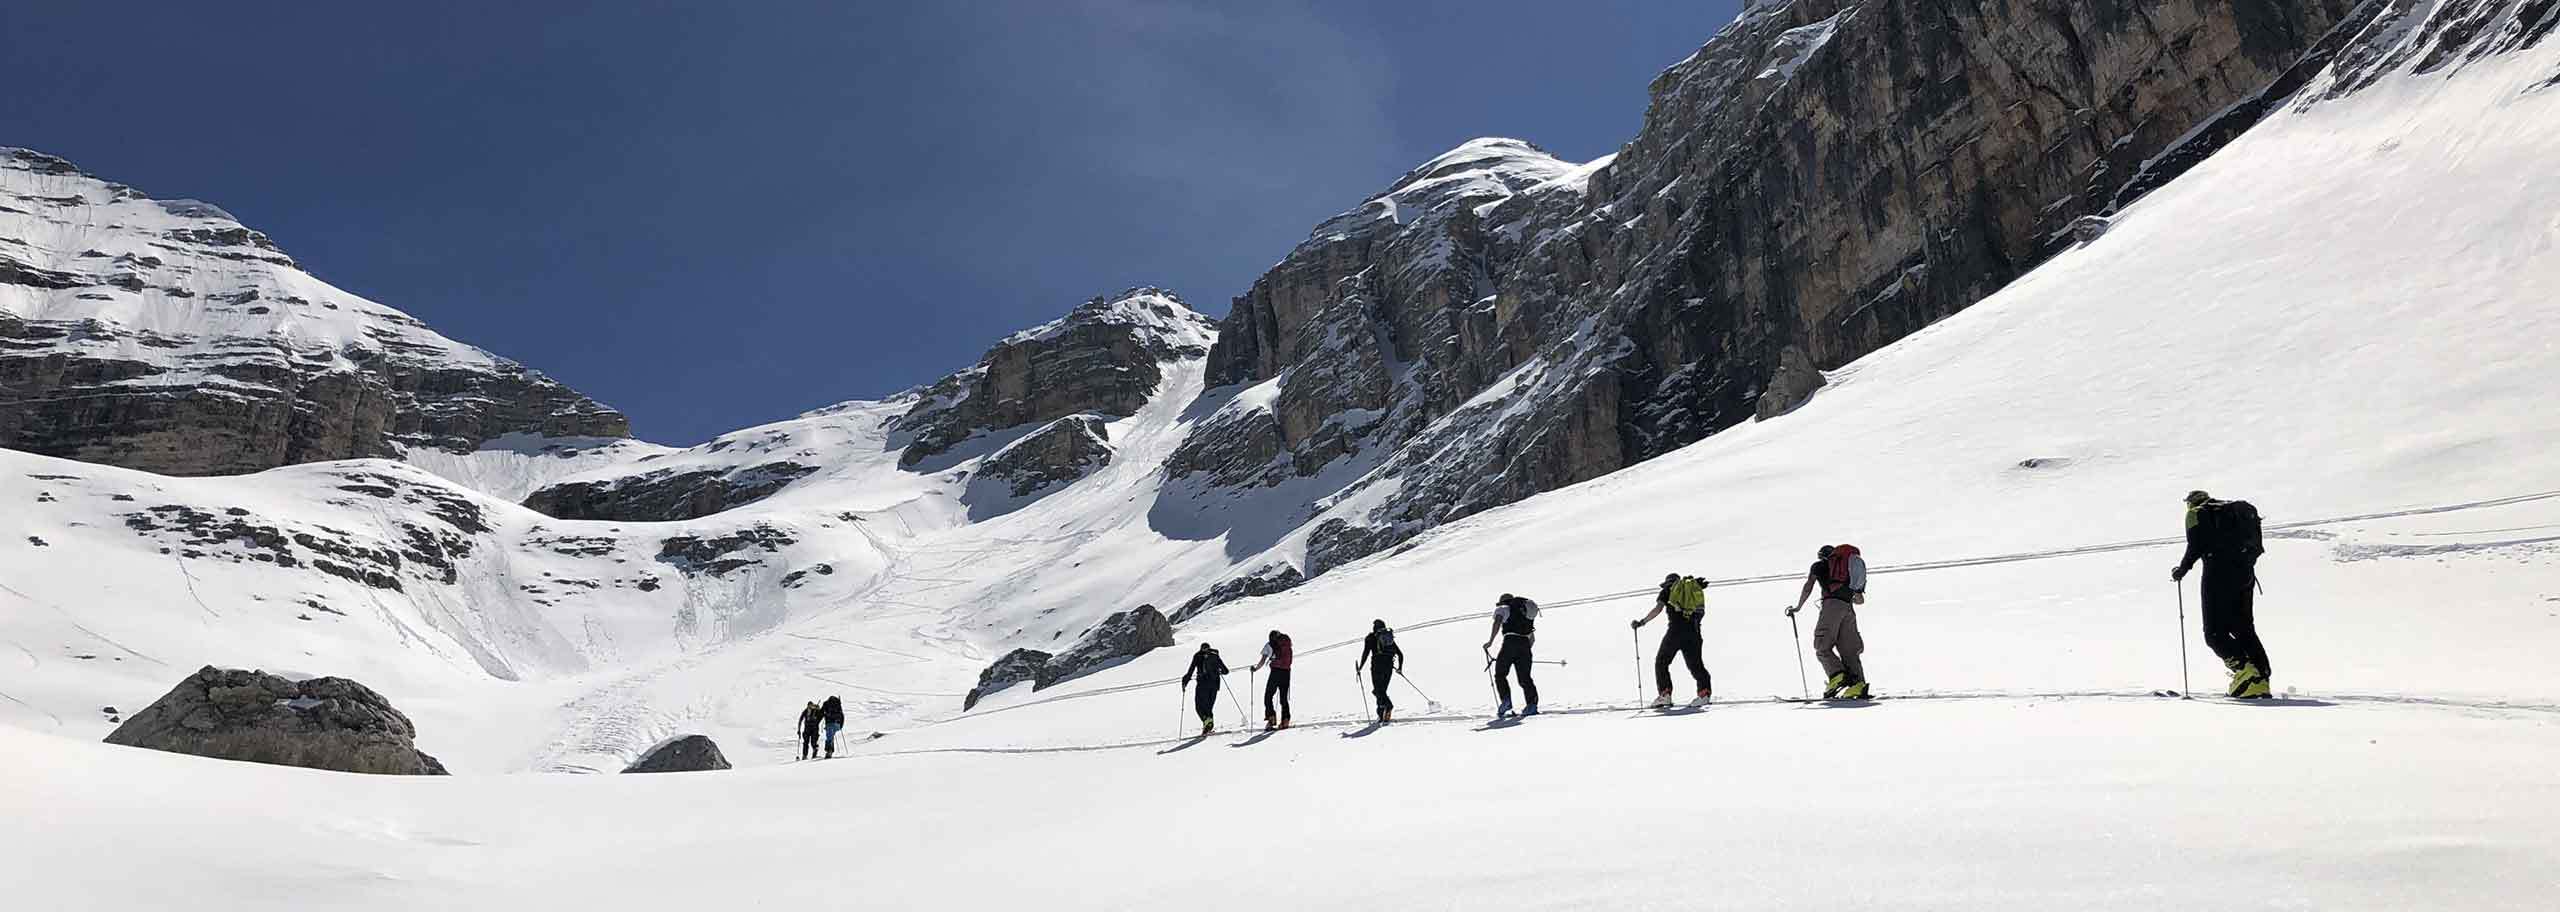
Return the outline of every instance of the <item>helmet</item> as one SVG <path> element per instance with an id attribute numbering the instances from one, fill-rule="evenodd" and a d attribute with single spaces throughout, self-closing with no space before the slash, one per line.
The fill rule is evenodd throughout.
<path id="1" fill-rule="evenodd" d="M 1373 631 L 1386 629 L 1388 627 L 1382 619 L 1373 619 Z"/>
<path id="2" fill-rule="evenodd" d="M 1517 601 L 1516 596 L 1510 593 L 1503 593 L 1497 598 L 1496 603 L 1499 606 L 1507 606 L 1512 604 Z"/>
<path id="3" fill-rule="evenodd" d="M 2209 494 L 2202 490 L 2192 490 L 2185 496 L 2184 501 L 2188 506 L 2195 506 L 2203 504 L 2211 499 Z"/>
<path id="4" fill-rule="evenodd" d="M 1835 551 L 1835 547 L 1831 545 L 1823 545 L 1818 550 L 1818 558 L 1827 559 L 1831 557 Z"/>
<path id="5" fill-rule="evenodd" d="M 1681 575 L 1676 572 L 1666 574 L 1663 582 L 1668 583 L 1678 582 Z"/>

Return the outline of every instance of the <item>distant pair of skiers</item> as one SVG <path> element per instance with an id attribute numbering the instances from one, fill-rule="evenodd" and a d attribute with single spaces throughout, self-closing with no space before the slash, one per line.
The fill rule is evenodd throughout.
<path id="1" fill-rule="evenodd" d="M 799 717 L 799 729 L 801 749 L 799 759 L 805 760 L 819 757 L 821 732 L 824 738 L 824 757 L 833 758 L 836 736 L 843 726 L 845 718 L 842 702 L 838 696 L 830 695 L 823 703 L 809 702 Z"/>
<path id="2" fill-rule="evenodd" d="M 2265 552 L 2260 517 L 2255 507 L 2245 501 L 2221 501 L 2198 489 L 2185 496 L 2186 551 L 2172 573 L 2173 582 L 2181 582 L 2197 562 L 2203 563 L 2201 621 L 2205 641 L 2232 675 L 2226 695 L 2243 699 L 2272 698 L 2271 663 L 2254 625 L 2255 562 Z"/>
<path id="3" fill-rule="evenodd" d="M 1268 667 L 1271 673 L 1262 695 L 1266 730 L 1286 729 L 1291 723 L 1290 697 L 1294 656 L 1290 636 L 1274 629 L 1269 633 L 1258 660 L 1250 668 L 1256 672 Z M 1203 642 L 1181 679 L 1181 685 L 1189 688 L 1196 679 L 1200 683 L 1194 693 L 1194 708 L 1202 723 L 1202 735 L 1214 731 L 1216 698 L 1230 669 L 1212 645 Z"/>
<path id="4" fill-rule="evenodd" d="M 1656 708 L 1668 708 L 1672 703 L 1671 663 L 1675 655 L 1684 659 L 1696 690 L 1691 706 L 1703 706 L 1712 700 L 1712 677 L 1702 661 L 1702 622 L 1707 582 L 1703 578 L 1675 573 L 1665 575 L 1651 611 L 1643 617 L 1631 622 L 1631 629 L 1640 629 L 1654 618 L 1668 613 L 1665 632 L 1653 663 L 1658 695 L 1652 705 Z"/>

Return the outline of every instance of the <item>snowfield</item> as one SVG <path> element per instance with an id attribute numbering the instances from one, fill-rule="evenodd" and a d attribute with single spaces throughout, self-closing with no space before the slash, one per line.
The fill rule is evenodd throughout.
<path id="1" fill-rule="evenodd" d="M 27 908 L 686 908 L 780 902 L 867 908 L 1285 908 L 2552 909 L 2560 886 L 2560 680 L 2547 672 L 2560 638 L 2560 210 L 2560 42 L 2287 110 L 1994 297 L 1834 374 L 1807 405 L 1621 472 L 1458 522 L 1284 593 L 1222 605 L 1177 628 L 1177 646 L 1042 692 L 1017 685 L 961 714 L 958 696 L 998 651 L 1075 636 L 1057 611 L 1192 592 L 1255 553 L 1214 532 L 1268 522 L 1282 499 L 1198 506 L 1171 535 L 1155 464 L 1232 390 L 1204 390 L 1197 360 L 1172 367 L 1154 406 L 1112 424 L 1113 466 L 982 523 L 952 478 L 842 462 L 764 503 L 681 524 L 559 522 L 399 463 L 332 463 L 238 478 L 172 479 L 0 452 L 0 716 L 0 882 Z M 457 776 L 401 780 L 244 765 L 106 746 L 101 704 L 132 710 L 206 662 L 360 678 L 395 701 Z M 2151 696 L 2180 684 L 2182 644 L 2199 692 L 2223 679 L 2168 579 L 2188 489 L 2253 501 L 2271 524 L 2257 615 L 2283 699 L 2256 705 Z M 281 576 L 227 541 L 174 557 L 131 535 L 124 515 L 164 502 L 241 506 L 249 519 L 395 545 L 451 496 L 484 518 L 452 584 L 410 578 L 398 594 L 335 577 Z M 1800 651 L 1783 613 L 1819 543 L 1857 542 L 1876 572 L 1862 616 L 1874 705 L 1795 705 Z M 1654 582 L 1671 569 L 1710 577 L 1706 656 L 1721 705 L 1668 718 L 1637 709 L 1659 625 L 1629 637 Z M 1546 602 L 1538 647 L 1545 716 L 1495 725 L 1478 645 L 1501 592 Z M 1296 729 L 1238 731 L 1252 657 L 1270 628 L 1297 641 Z M 1394 725 L 1365 725 L 1352 644 L 1375 617 L 1397 626 L 1409 659 Z M 869 405 L 856 404 L 730 437 L 897 458 Z M 732 576 L 677 577 L 660 566 L 667 537 L 735 534 L 762 525 L 791 535 Z M 743 769 L 715 774 L 589 778 L 675 731 L 710 733 Z M 1189 702 L 1170 682 L 1202 641 L 1239 669 L 1214 736 L 1185 738 Z M 849 701 L 849 760 L 791 763 L 793 714 L 827 692 Z M 437 470 L 529 484 L 558 477 L 517 457 Z M 343 490 L 349 473 L 389 476 L 390 497 Z M 305 596 L 343 613 L 297 620 Z"/>

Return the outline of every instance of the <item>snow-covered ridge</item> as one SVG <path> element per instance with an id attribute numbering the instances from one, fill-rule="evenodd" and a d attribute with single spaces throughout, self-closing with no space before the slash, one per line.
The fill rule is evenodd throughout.
<path id="1" fill-rule="evenodd" d="M 466 452 L 505 434 L 617 438 L 628 433 L 624 417 L 514 362 L 440 335 L 407 314 L 337 288 L 307 273 L 268 238 L 214 206 L 191 200 L 163 201 L 85 173 L 61 159 L 24 149 L 0 149 L 0 363 L 14 364 L 19 379 L 0 386 L 0 446 L 181 474 L 239 472 L 320 459 L 395 455 L 407 446 Z"/>

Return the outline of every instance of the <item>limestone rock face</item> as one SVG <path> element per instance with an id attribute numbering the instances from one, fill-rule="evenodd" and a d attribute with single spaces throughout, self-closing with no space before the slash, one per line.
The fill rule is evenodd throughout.
<path id="1" fill-rule="evenodd" d="M 1163 379 L 1162 364 L 1168 360 L 1205 355 L 1215 334 L 1214 324 L 1162 290 L 1141 288 L 1091 300 L 1060 320 L 1010 336 L 991 349 L 979 364 L 923 389 L 918 405 L 891 425 L 908 439 L 900 463 L 913 468 L 981 432 L 1044 423 L 1080 413 L 1117 417 L 1130 415 L 1146 404 Z"/>
<path id="2" fill-rule="evenodd" d="M 713 740 L 697 734 L 674 738 L 657 745 L 625 769 L 623 773 L 653 773 L 710 771 L 731 769 L 731 765 Z"/>
<path id="3" fill-rule="evenodd" d="M 1424 165 L 1360 208 L 1327 222 L 1235 303 L 1210 358 L 1211 382 L 1244 389 L 1194 430 L 1167 470 L 1228 485 L 1267 485 L 1348 464 L 1361 478 L 1330 502 L 1361 504 L 1321 515 L 1307 539 L 1308 575 L 1395 545 L 1428 527 L 1646 460 L 1753 417 L 1776 419 L 1811 396 L 1824 370 L 1840 367 L 1983 298 L 2078 239 L 2075 221 L 2111 213 L 2235 136 L 2302 80 L 2379 6 L 2351 0 L 1947 3 L 1904 0 L 1760 0 L 1701 49 L 1657 77 L 1643 130 L 1614 156 L 1575 168 L 1514 140 L 1478 140 Z M 1393 486 L 1384 498 L 1351 496 L 1381 483 Z"/>
<path id="4" fill-rule="evenodd" d="M 557 518 L 630 522 L 671 521 L 699 518 L 765 499 L 801 478 L 818 471 L 818 467 L 788 460 L 733 468 L 705 468 L 687 471 L 659 470 L 606 479 L 563 482 L 536 491 L 523 502 L 526 507 Z"/>
<path id="5" fill-rule="evenodd" d="M 361 773 L 439 776 L 447 772 L 436 759 L 416 749 L 414 725 L 381 695 L 350 679 L 328 677 L 297 681 L 256 671 L 205 666 L 161 698 L 125 721 L 105 739 L 107 743 L 225 759 Z"/>
<path id="6" fill-rule="evenodd" d="M 1014 497 L 1024 497 L 1059 484 L 1071 482 L 1110 462 L 1114 454 L 1102 416 L 1083 414 L 1061 418 L 999 450 L 980 470 L 980 477 L 1002 482 Z"/>
<path id="7" fill-rule="evenodd" d="M 439 335 L 407 315 L 335 288 L 308 274 L 269 239 L 209 204 L 157 199 L 82 172 L 64 160 L 28 150 L 0 148 L 0 447 L 176 475 L 241 473 L 306 462 L 399 454 L 404 446 L 466 451 L 505 434 L 623 438 L 629 431 L 625 417 L 532 370 Z"/>

